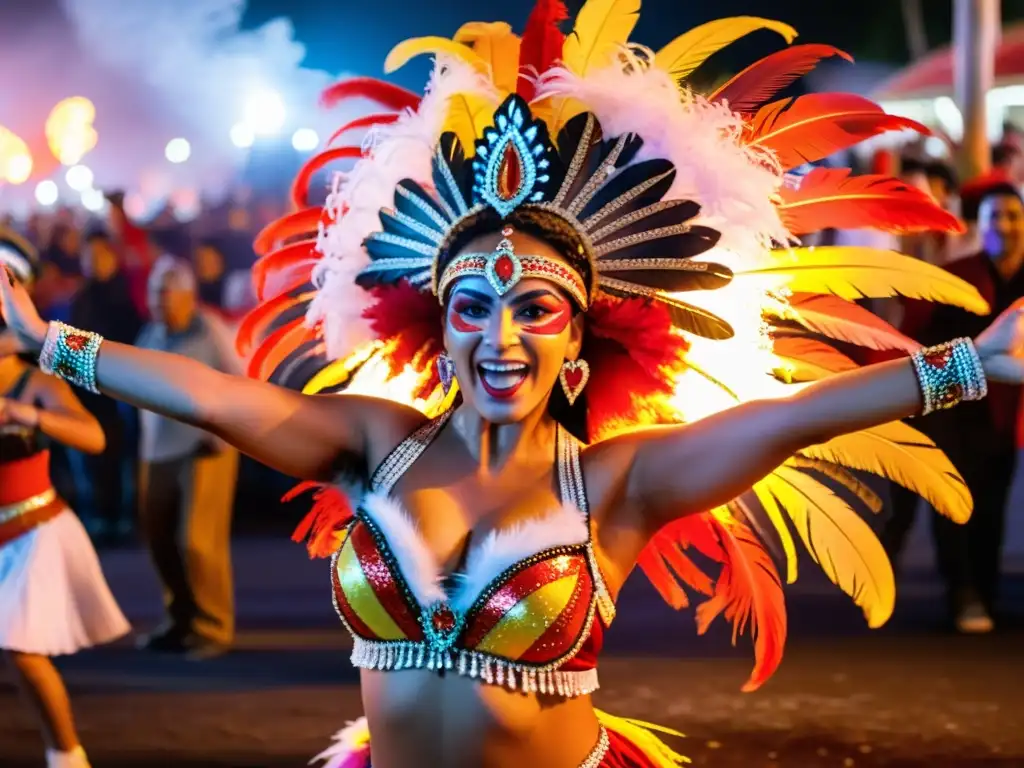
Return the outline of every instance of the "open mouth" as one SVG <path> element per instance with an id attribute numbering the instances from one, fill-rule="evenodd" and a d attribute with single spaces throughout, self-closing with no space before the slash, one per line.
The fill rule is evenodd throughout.
<path id="1" fill-rule="evenodd" d="M 488 361 L 479 363 L 477 368 L 481 383 L 484 389 L 491 397 L 505 399 L 513 396 L 525 381 L 529 373 L 529 367 L 526 363 L 516 362 Z"/>

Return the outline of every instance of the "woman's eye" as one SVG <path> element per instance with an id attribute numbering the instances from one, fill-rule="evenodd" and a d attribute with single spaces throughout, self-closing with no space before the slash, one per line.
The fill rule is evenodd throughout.
<path id="1" fill-rule="evenodd" d="M 525 318 L 531 320 L 540 319 L 551 313 L 547 309 L 538 305 L 531 305 L 521 310 L 520 315 Z"/>
<path id="2" fill-rule="evenodd" d="M 479 305 L 467 305 L 469 306 L 462 307 L 458 309 L 459 314 L 461 314 L 467 317 L 478 319 L 482 318 L 486 316 L 486 312 L 485 308 Z"/>

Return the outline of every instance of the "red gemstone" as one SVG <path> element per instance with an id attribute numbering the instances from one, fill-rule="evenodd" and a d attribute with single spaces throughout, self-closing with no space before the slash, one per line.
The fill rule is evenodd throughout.
<path id="1" fill-rule="evenodd" d="M 925 356 L 925 361 L 931 366 L 935 368 L 941 369 L 945 367 L 953 356 L 951 351 L 945 351 L 926 355 Z"/>
<path id="2" fill-rule="evenodd" d="M 501 255 L 496 261 L 494 265 L 494 271 L 498 278 L 504 283 L 510 282 L 514 274 L 514 265 L 512 259 L 507 255 Z"/>
<path id="3" fill-rule="evenodd" d="M 66 346 L 75 351 L 80 351 L 86 347 L 88 343 L 88 339 L 86 336 L 79 334 L 70 334 L 66 336 L 65 342 Z"/>
<path id="4" fill-rule="evenodd" d="M 506 146 L 499 167 L 497 182 L 497 193 L 500 199 L 508 201 L 515 198 L 522 182 L 522 162 L 517 149 L 513 143 L 509 142 Z"/>
<path id="5" fill-rule="evenodd" d="M 441 607 L 435 610 L 431 618 L 433 628 L 437 631 L 445 633 L 450 632 L 456 626 L 456 618 L 452 611 L 446 607 Z"/>
<path id="6" fill-rule="evenodd" d="M 583 372 L 582 368 L 578 368 L 574 369 L 567 369 L 564 375 L 566 384 L 570 390 L 576 390 L 582 382 L 583 376 Z"/>

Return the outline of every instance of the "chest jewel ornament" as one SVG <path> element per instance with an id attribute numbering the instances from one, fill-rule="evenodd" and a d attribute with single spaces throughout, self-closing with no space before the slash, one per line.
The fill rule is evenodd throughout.
<path id="1" fill-rule="evenodd" d="M 428 645 L 432 653 L 442 654 L 446 654 L 450 652 L 463 629 L 465 619 L 461 612 L 454 611 L 447 601 L 437 601 L 420 614 L 420 622 Z"/>

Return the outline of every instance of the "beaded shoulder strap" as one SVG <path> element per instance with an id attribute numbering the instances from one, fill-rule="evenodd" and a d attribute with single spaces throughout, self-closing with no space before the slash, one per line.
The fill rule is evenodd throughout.
<path id="1" fill-rule="evenodd" d="M 396 447 L 377 468 L 370 479 L 370 491 L 386 495 L 390 494 L 396 484 L 401 477 L 422 454 L 449 420 L 455 409 L 452 407 L 424 423 Z"/>
<path id="2" fill-rule="evenodd" d="M 605 626 L 610 626 L 616 615 L 616 607 L 604 579 L 593 545 L 593 533 L 590 518 L 590 512 L 580 458 L 580 442 L 559 425 L 556 436 L 560 493 L 563 503 L 572 503 L 583 515 L 588 527 L 587 555 L 595 584 L 598 611 Z"/>

